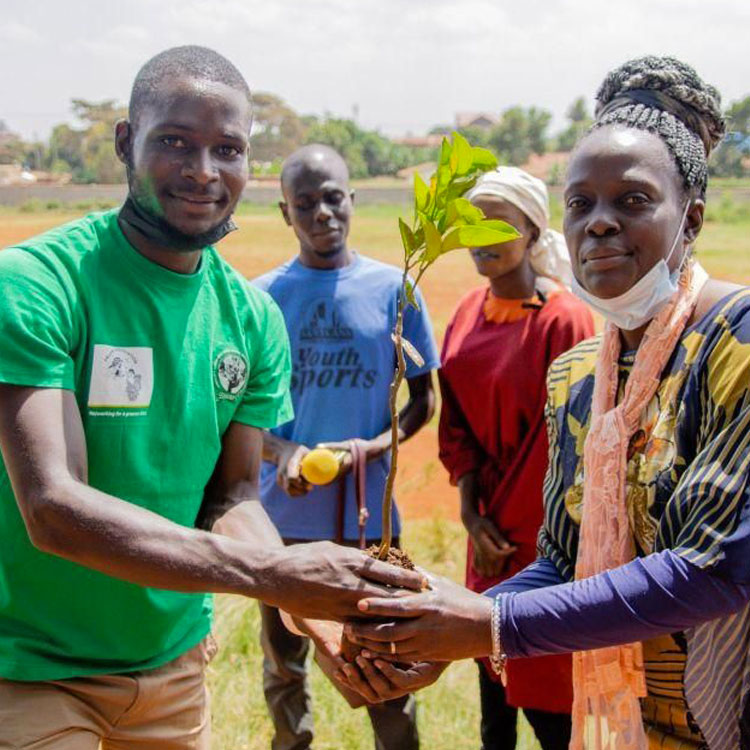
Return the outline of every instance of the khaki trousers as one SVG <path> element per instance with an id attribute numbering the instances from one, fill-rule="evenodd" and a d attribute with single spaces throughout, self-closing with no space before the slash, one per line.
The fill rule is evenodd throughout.
<path id="1" fill-rule="evenodd" d="M 187 750 L 210 750 L 210 715 L 208 695 L 204 678 L 206 666 L 217 650 L 211 636 L 171 662 L 152 670 L 112 675 L 98 675 L 55 681 L 27 682 L 0 680 L 0 750 L 99 750 Z"/>

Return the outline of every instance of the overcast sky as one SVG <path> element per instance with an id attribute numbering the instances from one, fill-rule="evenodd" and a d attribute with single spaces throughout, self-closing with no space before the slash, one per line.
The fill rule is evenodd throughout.
<path id="1" fill-rule="evenodd" d="M 208 45 L 225 55 L 241 69 L 253 90 L 275 92 L 299 112 L 351 116 L 357 106 L 359 123 L 391 135 L 422 132 L 437 123 L 453 123 L 455 111 L 500 111 L 515 104 L 544 106 L 555 114 L 555 130 L 562 125 L 565 109 L 574 98 L 583 94 L 590 100 L 605 71 L 631 57 L 648 53 L 673 54 L 693 64 L 704 78 L 718 86 L 726 104 L 750 93 L 750 0 L 465 0 L 126 0 L 0 0 L 0 119 L 25 136 L 46 137 L 54 124 L 70 120 L 70 98 L 127 100 L 133 76 L 148 57 L 169 46 L 190 43 Z"/>

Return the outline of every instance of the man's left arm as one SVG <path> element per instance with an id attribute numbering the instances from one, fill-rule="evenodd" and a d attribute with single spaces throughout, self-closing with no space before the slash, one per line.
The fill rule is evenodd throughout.
<path id="1" fill-rule="evenodd" d="M 223 437 L 221 454 L 213 475 L 205 490 L 203 503 L 197 525 L 202 528 L 236 539 L 248 542 L 256 542 L 265 548 L 284 546 L 280 536 L 261 504 L 258 484 L 263 448 L 263 432 L 259 428 L 233 421 Z"/>
<path id="2" fill-rule="evenodd" d="M 245 542 L 255 543 L 265 549 L 284 546 L 282 539 L 260 502 L 258 481 L 263 449 L 263 430 L 237 422 L 232 422 L 224 437 L 221 455 L 213 476 L 205 492 L 198 525 L 205 529 Z M 317 648 L 334 661 L 336 666 L 342 668 L 344 663 L 340 656 L 341 625 L 333 622 L 292 617 L 287 615 L 298 631 L 312 638 Z"/>

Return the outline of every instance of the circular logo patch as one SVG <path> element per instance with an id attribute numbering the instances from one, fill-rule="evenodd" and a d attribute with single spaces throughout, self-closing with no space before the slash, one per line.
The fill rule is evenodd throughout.
<path id="1" fill-rule="evenodd" d="M 242 392 L 246 384 L 248 376 L 248 365 L 245 356 L 236 350 L 226 350 L 217 356 L 214 365 L 214 377 L 216 388 L 229 398 L 233 398 Z"/>

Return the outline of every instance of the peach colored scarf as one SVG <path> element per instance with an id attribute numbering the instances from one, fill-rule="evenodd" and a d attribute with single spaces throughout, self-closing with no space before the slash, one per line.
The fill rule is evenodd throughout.
<path id="1" fill-rule="evenodd" d="M 663 371 L 688 321 L 707 276 L 699 264 L 690 261 L 680 276 L 677 292 L 664 309 L 650 322 L 640 346 L 620 404 L 616 405 L 620 343 L 619 330 L 611 324 L 606 325 L 596 367 L 590 429 L 584 447 L 584 481 L 583 512 L 575 574 L 577 580 L 620 566 L 633 559 L 635 550 L 627 513 L 625 482 L 628 444 L 646 407 L 655 394 Z M 641 642 L 575 653 L 573 657 L 573 680 L 574 688 L 572 750 L 645 750 L 646 742 L 639 701 L 646 693 Z"/>

